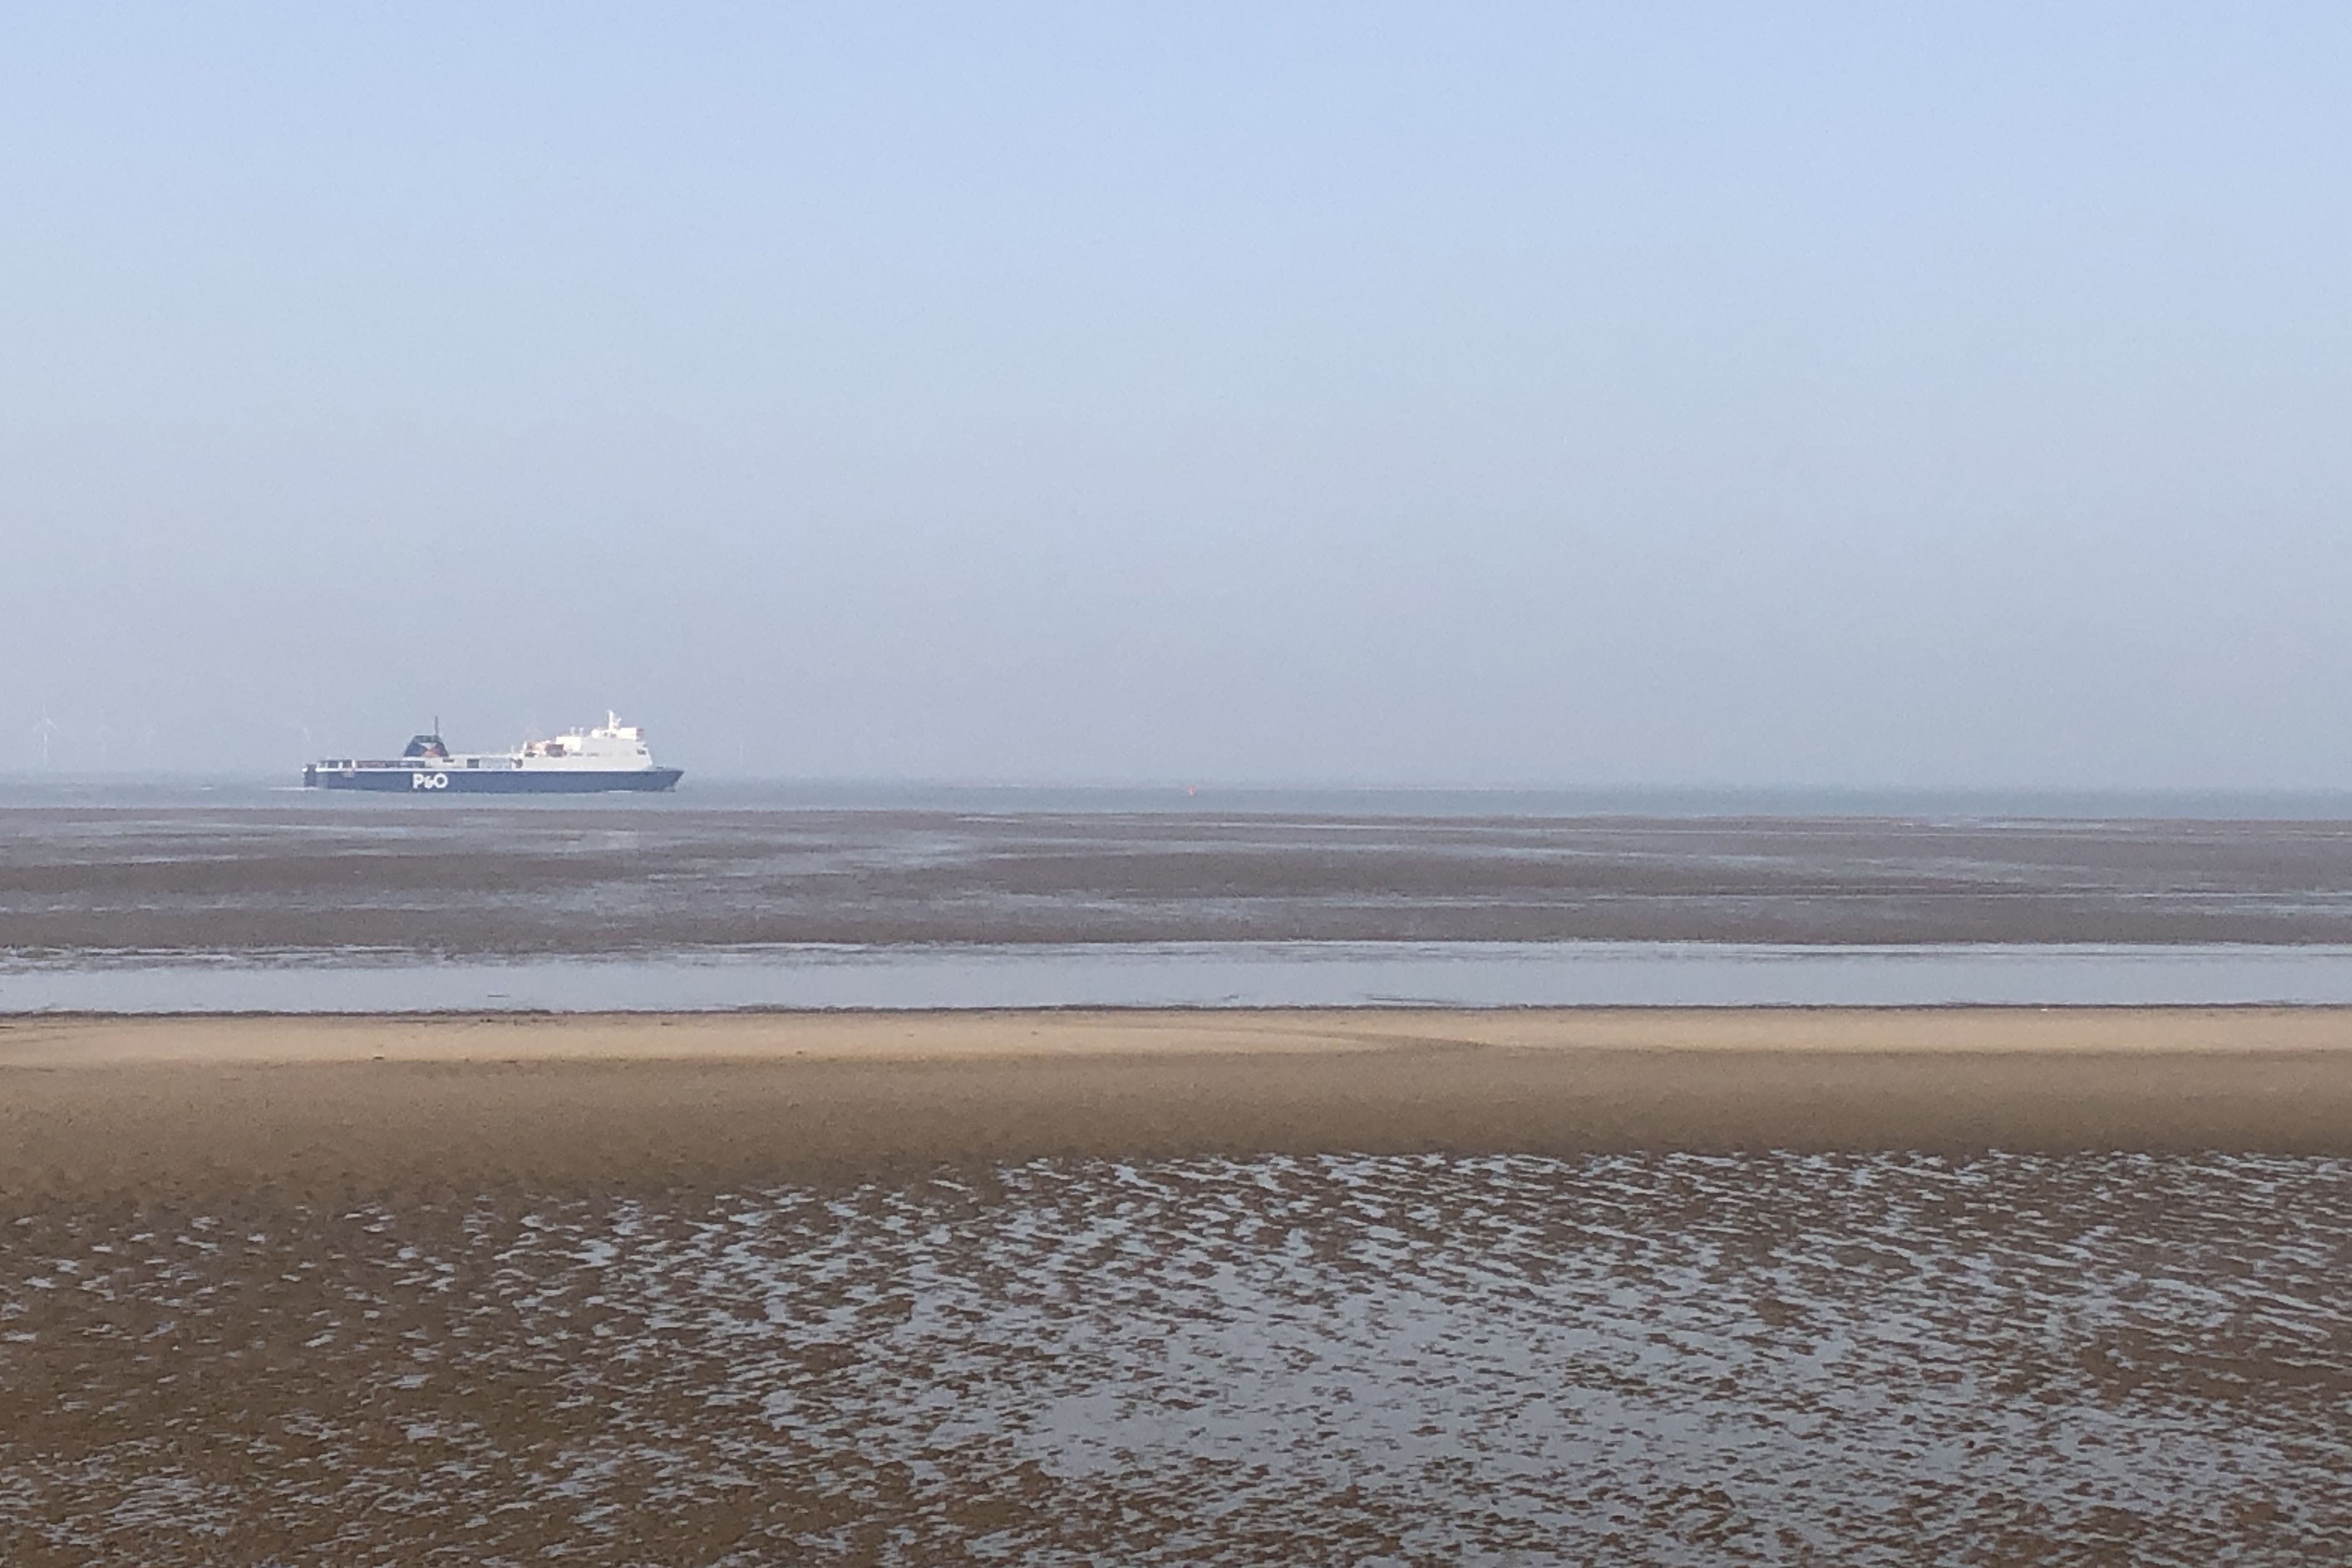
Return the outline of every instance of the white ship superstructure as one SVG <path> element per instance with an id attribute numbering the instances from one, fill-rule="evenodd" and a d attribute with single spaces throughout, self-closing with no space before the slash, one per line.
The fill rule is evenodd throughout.
<path id="1" fill-rule="evenodd" d="M 600 791 L 665 791 L 676 785 L 683 770 L 660 766 L 652 756 L 642 726 L 621 724 L 616 713 L 608 711 L 605 724 L 528 742 L 511 752 L 457 753 L 449 751 L 437 731 L 414 736 L 400 758 L 389 760 L 329 759 L 305 766 L 305 786 L 414 793 L 585 793 Z"/>

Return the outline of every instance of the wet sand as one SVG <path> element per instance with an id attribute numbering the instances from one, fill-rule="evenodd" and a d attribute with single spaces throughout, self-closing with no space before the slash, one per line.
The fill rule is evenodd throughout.
<path id="1" fill-rule="evenodd" d="M 924 1169 L 1041 1159 L 1419 1153 L 1577 1155 L 1622 1151 L 2200 1152 L 2352 1154 L 2352 1009 L 1964 1009 L 1238 1012 L 371 1018 L 37 1019 L 0 1023 L 0 1191 L 16 1205 L 45 1196 L 270 1191 L 291 1196 L 517 1185 L 547 1192 L 858 1180 Z"/>
<path id="2" fill-rule="evenodd" d="M 233 953 L 352 949 L 442 956 L 675 952 L 796 943 L 1068 944 L 1175 942 L 1676 942 L 1824 943 L 2352 943 L 2352 824 L 2318 821 L 1954 821 L 1862 817 L 1689 819 L 717 810 L 681 805 L 537 809 L 324 800 L 251 808 L 15 807 L 0 837 L 0 949 L 22 954 Z"/>
<path id="3" fill-rule="evenodd" d="M 0 1562 L 16 1564 L 428 1562 L 1283 1564 L 2328 1562 L 2352 1553 L 2352 1009 L 1948 1009 L 1162 1013 L 18 1020 L 0 1025 Z"/>

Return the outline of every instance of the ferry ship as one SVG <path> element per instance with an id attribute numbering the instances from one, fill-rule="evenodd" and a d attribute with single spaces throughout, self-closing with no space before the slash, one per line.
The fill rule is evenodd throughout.
<path id="1" fill-rule="evenodd" d="M 303 786 L 429 795 L 466 794 L 572 794 L 616 791 L 659 792 L 674 788 L 684 770 L 656 765 L 652 758 L 641 726 L 624 724 L 609 710 L 605 725 L 527 743 L 513 752 L 494 753 L 452 753 L 441 739 L 437 718 L 433 731 L 414 736 L 398 760 L 325 759 L 304 766 Z"/>

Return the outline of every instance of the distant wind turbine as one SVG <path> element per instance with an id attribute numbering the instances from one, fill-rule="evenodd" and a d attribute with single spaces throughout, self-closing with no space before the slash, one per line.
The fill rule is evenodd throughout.
<path id="1" fill-rule="evenodd" d="M 39 749 L 41 766 L 46 769 L 51 765 L 51 739 L 59 732 L 59 728 L 54 721 L 47 710 L 44 708 L 42 716 L 32 731 Z"/>

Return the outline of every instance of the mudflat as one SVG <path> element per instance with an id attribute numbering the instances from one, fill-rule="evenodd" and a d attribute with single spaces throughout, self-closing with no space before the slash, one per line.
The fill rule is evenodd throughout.
<path id="1" fill-rule="evenodd" d="M 373 1017 L 37 1018 L 0 1023 L 0 1198 L 19 1208 L 41 1196 L 272 1192 L 283 1196 L 515 1185 L 579 1191 L 862 1181 L 913 1169 L 1060 1157 L 1133 1159 L 1340 1153 L 1580 1154 L 1651 1151 L 2352 1153 L 2352 1010 L 2330 1008 L 1944 1008 L 1261 1011 Z"/>
<path id="2" fill-rule="evenodd" d="M 680 805 L 528 810 L 333 800 L 257 807 L 15 807 L 0 844 L 0 948 L 52 954 L 364 951 L 433 955 L 667 954 L 778 943 L 1135 943 L 1166 942 L 1675 942 L 1814 943 L 2352 943 L 2352 830 L 2328 821 L 1311 816 L 1245 814 L 716 810 Z"/>

